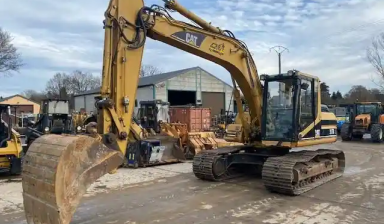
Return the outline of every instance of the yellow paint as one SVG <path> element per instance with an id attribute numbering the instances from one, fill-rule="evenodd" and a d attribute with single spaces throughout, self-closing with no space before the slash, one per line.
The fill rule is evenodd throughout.
<path id="1" fill-rule="evenodd" d="M 316 139 L 312 138 L 307 140 L 301 140 L 297 142 L 281 142 L 280 146 L 292 148 L 301 147 L 303 147 L 315 145 L 332 143 L 337 141 L 337 136 L 333 136 L 335 137 L 324 137 Z M 262 141 L 263 144 L 269 146 L 275 146 L 279 144 L 279 142 L 277 141 Z"/>
<path id="2" fill-rule="evenodd" d="M 38 114 L 40 111 L 40 106 L 39 104 L 25 98 L 19 95 L 16 95 L 8 99 L 1 101 L 0 104 L 4 104 L 15 105 L 33 105 L 33 114 Z"/>

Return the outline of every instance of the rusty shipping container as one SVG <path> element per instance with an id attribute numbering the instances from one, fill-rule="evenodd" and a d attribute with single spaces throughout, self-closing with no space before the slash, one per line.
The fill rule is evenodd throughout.
<path id="1" fill-rule="evenodd" d="M 210 131 L 211 121 L 211 112 L 210 108 L 206 108 L 184 107 L 170 107 L 169 112 L 170 110 L 170 122 L 173 123 L 178 123 L 178 122 L 187 124 L 188 130 L 190 132 Z"/>

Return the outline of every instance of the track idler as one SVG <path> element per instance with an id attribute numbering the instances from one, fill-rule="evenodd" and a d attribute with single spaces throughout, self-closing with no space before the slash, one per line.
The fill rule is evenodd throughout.
<path id="1" fill-rule="evenodd" d="M 36 139 L 29 148 L 27 153 L 24 158 L 23 164 L 22 181 L 24 210 L 28 224 L 69 224 L 83 195 L 86 193 L 87 188 L 99 178 L 119 167 L 123 162 L 124 157 L 120 151 L 113 150 L 108 148 L 97 139 L 92 137 L 79 135 L 80 136 L 45 135 Z"/>

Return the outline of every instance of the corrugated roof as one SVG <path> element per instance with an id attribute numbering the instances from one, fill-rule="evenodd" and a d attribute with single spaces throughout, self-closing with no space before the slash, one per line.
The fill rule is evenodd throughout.
<path id="1" fill-rule="evenodd" d="M 198 69 L 200 67 L 193 67 L 185 69 L 184 69 L 160 74 L 151 76 L 144 77 L 140 78 L 138 87 L 142 87 L 159 83 L 167 80 L 177 76 L 185 73 L 192 70 Z"/>
<path id="2" fill-rule="evenodd" d="M 139 80 L 139 84 L 138 87 L 143 87 L 156 84 L 167 80 L 192 70 L 199 69 L 203 70 L 208 74 L 216 78 L 218 78 L 198 66 L 194 67 L 193 67 L 174 71 L 145 77 L 141 77 Z M 92 89 L 76 95 L 74 96 L 78 96 L 96 94 L 100 93 L 100 87 L 98 88 Z M 230 85 L 226 83 L 229 87 Z"/>

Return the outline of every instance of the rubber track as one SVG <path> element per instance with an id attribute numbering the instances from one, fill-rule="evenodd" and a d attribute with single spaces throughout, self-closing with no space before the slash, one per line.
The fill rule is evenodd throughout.
<path id="1" fill-rule="evenodd" d="M 230 170 L 226 170 L 226 172 L 218 176 L 213 173 L 213 166 L 216 160 L 217 160 L 223 157 L 223 153 L 224 154 L 232 153 L 240 150 L 236 147 L 228 147 L 226 148 L 222 148 L 213 150 L 209 150 L 203 151 L 194 156 L 193 161 L 193 172 L 196 177 L 203 180 L 212 181 L 221 181 L 240 176 L 238 174 L 230 172 Z"/>
<path id="2" fill-rule="evenodd" d="M 334 150 L 320 149 L 316 151 L 308 151 L 292 152 L 286 155 L 277 157 L 272 157 L 268 158 L 263 167 L 262 176 L 263 181 L 266 188 L 271 191 L 274 192 L 287 195 L 299 195 L 315 188 L 325 183 L 335 179 L 342 176 L 344 171 L 345 166 L 345 162 L 344 153 L 339 150 Z M 298 187 L 294 187 L 292 184 L 293 174 L 293 170 L 294 166 L 298 163 L 303 163 L 308 162 L 314 158 L 320 155 L 331 155 L 339 158 L 339 166 L 338 170 L 333 171 L 331 175 L 319 175 L 314 182 Z"/>

